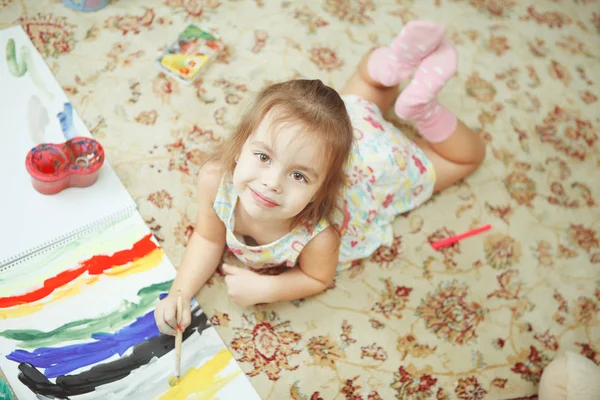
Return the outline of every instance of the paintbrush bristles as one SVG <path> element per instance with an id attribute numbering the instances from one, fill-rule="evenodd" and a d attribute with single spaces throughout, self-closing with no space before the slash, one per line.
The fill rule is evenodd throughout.
<path id="1" fill-rule="evenodd" d="M 181 375 L 181 357 L 182 337 L 182 333 L 183 333 L 180 329 L 180 325 L 183 305 L 182 304 L 182 298 L 178 296 L 177 303 L 177 311 L 176 309 L 177 328 L 175 340 L 176 356 L 176 375 L 178 379 Z"/>

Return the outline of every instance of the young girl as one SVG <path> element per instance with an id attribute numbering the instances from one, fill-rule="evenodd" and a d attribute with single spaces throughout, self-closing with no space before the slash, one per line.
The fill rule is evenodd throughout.
<path id="1" fill-rule="evenodd" d="M 392 244 L 392 223 L 395 217 L 422 204 L 435 192 L 450 186 L 475 170 L 484 158 L 485 148 L 483 141 L 436 100 L 437 93 L 456 74 L 457 54 L 451 43 L 444 38 L 444 29 L 431 21 L 415 21 L 407 24 L 390 46 L 376 49 L 362 60 L 356 72 L 339 94 L 318 80 L 295 80 L 272 85 L 262 91 L 231 137 L 223 145 L 212 160 L 203 166 L 198 177 L 198 210 L 197 221 L 170 292 L 157 306 L 154 317 L 161 332 L 175 335 L 175 329 L 184 329 L 190 322 L 189 301 L 217 269 L 226 247 L 249 269 L 223 265 L 228 294 L 233 302 L 242 307 L 263 303 L 294 300 L 322 292 L 332 284 L 336 271 L 372 254 L 379 246 Z M 415 122 L 424 139 L 412 142 L 382 116 L 393 104 L 398 117 Z M 262 275 L 252 271 L 282 265 L 290 268 L 278 275 Z M 399 96 L 398 85 L 415 70 L 412 80 Z M 176 299 L 183 296 L 185 308 L 182 315 L 176 316 Z"/>

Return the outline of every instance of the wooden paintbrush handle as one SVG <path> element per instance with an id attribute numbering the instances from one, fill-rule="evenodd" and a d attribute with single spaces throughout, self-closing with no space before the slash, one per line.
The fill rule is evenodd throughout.
<path id="1" fill-rule="evenodd" d="M 181 377 L 181 358 L 182 336 L 182 332 L 179 327 L 181 321 L 183 304 L 182 306 L 182 298 L 178 296 L 177 303 L 176 317 L 177 319 L 177 329 L 175 341 L 176 357 L 176 373 L 177 377 Z"/>

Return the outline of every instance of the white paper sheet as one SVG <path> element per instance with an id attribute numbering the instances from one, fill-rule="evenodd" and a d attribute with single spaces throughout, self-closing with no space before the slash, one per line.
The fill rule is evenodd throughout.
<path id="1" fill-rule="evenodd" d="M 250 382 L 200 309 L 194 312 L 200 322 L 187 328 L 191 335 L 184 339 L 182 348 L 181 379 L 175 387 L 170 387 L 169 378 L 175 374 L 175 352 L 172 348 L 164 354 L 159 354 L 131 369 L 131 355 L 143 353 L 142 348 L 160 352 L 162 346 L 156 344 L 156 339 L 163 337 L 163 343 L 174 345 L 174 338 L 158 335 L 153 315 L 160 293 L 166 293 L 175 274 L 175 270 L 154 239 L 147 239 L 150 232 L 137 212 L 129 217 L 64 246 L 39 255 L 0 275 L 0 365 L 19 400 L 33 400 L 50 396 L 47 390 L 56 390 L 55 396 L 61 398 L 75 387 L 89 387 L 84 393 L 67 394 L 73 400 L 215 398 L 226 400 L 261 400 Z M 95 260 L 93 265 L 105 267 L 104 272 L 90 270 L 66 282 L 49 284 L 53 290 L 36 300 L 31 298 L 47 280 L 67 271 L 77 270 L 91 259 Z M 23 362 L 30 362 L 48 381 L 46 388 L 32 388 L 17 378 Z M 122 255 L 133 250 L 139 242 L 155 244 L 140 251 L 135 249 L 134 262 L 130 262 Z M 64 373 L 53 372 L 39 360 L 49 358 L 51 362 L 50 368 L 57 367 L 65 369 Z M 121 333 L 141 320 L 152 322 L 125 334 Z M 107 376 L 113 376 L 118 367 L 129 374 L 109 382 Z M 29 353 L 30 361 L 15 360 L 14 354 Z M 20 304 L 9 306 L 14 296 L 21 296 Z M 65 375 L 74 385 L 61 385 L 60 381 Z M 93 347 L 102 340 L 105 349 Z M 60 351 L 58 355 L 48 355 L 47 351 Z M 97 256 L 108 256 L 98 261 Z M 107 380 L 97 385 L 97 380 Z M 31 379 L 24 379 L 31 385 Z"/>
<path id="2" fill-rule="evenodd" d="M 135 210 L 135 204 L 106 159 L 101 169 L 97 182 L 88 188 L 70 188 L 54 195 L 44 195 L 37 192 L 32 186 L 30 177 L 25 168 L 25 158 L 28 151 L 37 144 L 31 140 L 29 132 L 29 104 L 32 97 L 37 96 L 48 112 L 48 123 L 44 133 L 45 143 L 60 143 L 65 141 L 57 116 L 68 100 L 62 89 L 22 28 L 18 26 L 0 31 L 0 269 L 12 259 L 28 254 L 73 233 L 123 210 Z M 41 79 L 43 88 L 33 80 L 30 70 L 20 77 L 13 76 L 9 71 L 6 59 L 6 44 L 11 37 L 15 41 L 17 54 L 20 59 L 22 46 L 27 46 L 30 52 L 34 70 Z M 74 126 L 80 136 L 91 137 L 89 131 L 74 109 Z M 105 157 L 110 160 L 110 153 Z"/>

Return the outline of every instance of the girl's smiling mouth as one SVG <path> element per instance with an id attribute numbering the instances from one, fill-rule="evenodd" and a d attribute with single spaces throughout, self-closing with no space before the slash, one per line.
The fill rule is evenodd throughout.
<path id="1" fill-rule="evenodd" d="M 250 190 L 256 202 L 263 207 L 272 208 L 279 206 L 279 204 L 271 199 L 267 197 L 262 195 L 256 191 L 250 188 Z"/>

